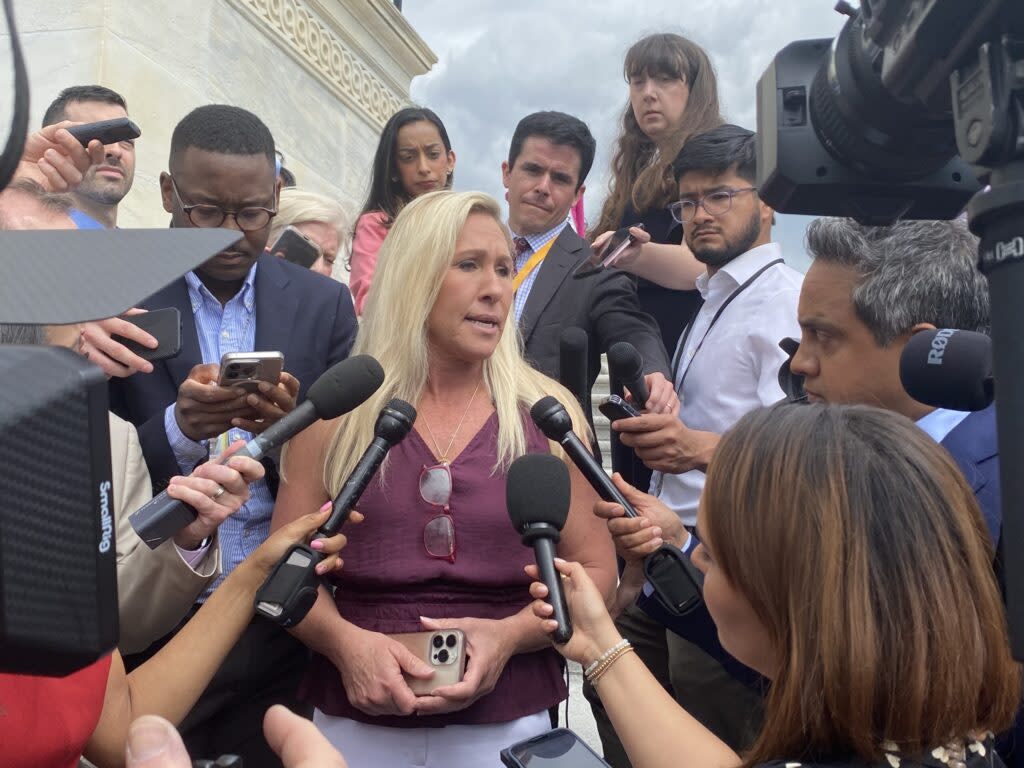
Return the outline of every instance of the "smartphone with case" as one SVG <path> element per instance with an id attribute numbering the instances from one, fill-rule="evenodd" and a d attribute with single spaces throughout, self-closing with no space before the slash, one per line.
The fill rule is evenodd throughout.
<path id="1" fill-rule="evenodd" d="M 286 260 L 308 269 L 313 265 L 322 254 L 322 247 L 292 225 L 288 225 L 277 240 L 270 248 L 271 254 L 280 254 Z"/>
<path id="2" fill-rule="evenodd" d="M 135 341 L 113 333 L 111 338 L 145 360 L 154 362 L 175 357 L 181 352 L 181 320 L 179 311 L 175 306 L 137 314 L 121 316 L 121 319 L 142 329 L 155 338 L 159 344 L 157 348 L 146 347 Z"/>
<path id="3" fill-rule="evenodd" d="M 605 244 L 600 251 L 594 252 L 576 267 L 573 273 L 573 277 L 579 279 L 595 274 L 606 268 L 613 266 L 624 251 L 636 242 L 636 237 L 629 231 L 633 228 L 645 229 L 644 224 L 641 223 L 617 229 Z"/>
<path id="4" fill-rule="evenodd" d="M 141 136 L 141 131 L 137 125 L 126 117 L 103 121 L 83 124 L 72 126 L 66 129 L 86 148 L 92 140 L 98 140 L 105 145 L 114 144 L 123 141 L 134 140 Z"/>
<path id="5" fill-rule="evenodd" d="M 572 731 L 564 728 L 558 728 L 535 737 L 520 742 L 500 752 L 501 762 L 508 768 L 607 768 L 608 764 Z"/>
<path id="6" fill-rule="evenodd" d="M 619 396 L 613 394 L 600 403 L 598 406 L 599 411 L 612 422 L 621 419 L 637 417 L 641 415 L 631 404 Z"/>
<path id="7" fill-rule="evenodd" d="M 284 365 L 284 357 L 281 352 L 272 351 L 268 352 L 235 352 L 223 354 L 221 361 L 218 385 L 225 387 L 239 387 L 249 392 L 256 392 L 260 383 L 264 382 L 274 385 L 278 384 Z"/>
<path id="8" fill-rule="evenodd" d="M 461 682 L 465 671 L 466 661 L 464 632 L 457 629 L 450 629 L 389 635 L 406 647 L 410 652 L 433 668 L 435 675 L 426 679 L 415 678 L 405 675 L 406 682 L 416 695 L 428 695 L 436 688 Z"/>

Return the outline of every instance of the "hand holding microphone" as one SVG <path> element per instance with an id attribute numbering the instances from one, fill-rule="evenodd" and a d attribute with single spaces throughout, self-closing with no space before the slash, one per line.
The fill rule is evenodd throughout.
<path id="1" fill-rule="evenodd" d="M 310 546 L 300 544 L 292 547 L 282 558 L 256 594 L 255 607 L 257 613 L 285 627 L 291 627 L 303 620 L 316 601 L 320 581 L 317 566 L 323 556 Z M 402 441 L 411 430 L 416 418 L 415 407 L 396 397 L 384 407 L 377 418 L 372 441 L 343 485 L 333 504 L 331 514 L 318 530 L 316 538 L 335 536 L 348 518 L 371 479 L 376 473 L 391 447 Z"/>
<path id="2" fill-rule="evenodd" d="M 384 373 L 378 362 L 370 356 L 360 355 L 339 362 L 326 371 L 310 387 L 305 401 L 248 443 L 234 455 L 245 456 L 258 460 L 283 444 L 317 420 L 335 418 L 354 409 L 372 395 L 383 383 Z M 136 532 L 149 547 L 154 549 L 196 519 L 196 510 L 183 502 L 172 498 L 164 491 L 131 515 L 129 521 Z"/>
<path id="3" fill-rule="evenodd" d="M 554 566 L 555 549 L 568 514 L 570 502 L 570 479 L 565 466 L 559 459 L 549 454 L 527 454 L 515 460 L 509 470 L 507 482 L 507 509 L 513 525 L 520 534 L 524 545 L 533 547 L 539 576 L 547 587 L 549 604 L 552 610 L 551 616 L 557 624 L 552 634 L 556 643 L 565 644 L 571 638 L 573 631 L 560 578 Z"/>
<path id="4" fill-rule="evenodd" d="M 639 410 L 646 410 L 650 413 L 675 413 L 679 403 L 675 387 L 661 372 L 655 372 L 645 376 L 643 359 L 638 350 L 629 342 L 617 342 L 609 348 L 607 355 L 610 374 L 626 388 L 632 396 L 634 407 Z"/>
<path id="5" fill-rule="evenodd" d="M 547 438 L 559 443 L 602 500 L 621 505 L 627 518 L 635 518 L 639 515 L 623 494 L 612 482 L 572 430 L 571 418 L 563 406 L 555 397 L 547 396 L 536 402 L 531 409 L 531 417 Z M 660 548 L 646 558 L 644 566 L 647 577 L 657 595 L 668 610 L 681 615 L 693 610 L 702 600 L 699 574 L 686 557 L 674 546 L 663 544 Z"/>

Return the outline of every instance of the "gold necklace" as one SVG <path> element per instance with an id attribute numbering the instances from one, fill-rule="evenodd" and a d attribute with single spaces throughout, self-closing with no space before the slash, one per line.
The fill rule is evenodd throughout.
<path id="1" fill-rule="evenodd" d="M 448 454 L 452 447 L 459 431 L 465 420 L 479 390 L 481 382 L 478 383 L 463 414 L 450 439 L 445 451 L 441 452 L 438 442 L 431 429 L 425 417 L 423 417 L 423 422 L 432 441 L 436 450 L 440 453 L 437 460 L 442 464 L 450 464 Z"/>

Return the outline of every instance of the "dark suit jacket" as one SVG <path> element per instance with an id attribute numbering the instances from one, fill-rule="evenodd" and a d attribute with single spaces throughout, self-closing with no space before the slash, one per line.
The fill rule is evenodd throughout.
<path id="1" fill-rule="evenodd" d="M 285 369 L 300 381 L 299 402 L 303 399 L 308 388 L 325 370 L 348 355 L 357 330 L 351 296 L 347 286 L 266 253 L 260 257 L 255 275 L 255 351 L 281 351 L 284 355 Z M 153 373 L 112 379 L 110 383 L 111 410 L 136 426 L 155 491 L 160 491 L 180 470 L 164 430 L 164 410 L 176 400 L 178 388 L 194 366 L 202 363 L 199 341 L 186 281 L 183 276 L 140 304 L 145 310 L 176 306 L 181 314 L 181 353 L 174 358 L 155 363 Z M 276 488 L 275 478 L 267 477 L 272 490 Z"/>
<path id="2" fill-rule="evenodd" d="M 588 382 L 591 389 L 600 371 L 600 354 L 618 341 L 627 341 L 635 346 L 643 358 L 645 373 L 661 372 L 670 379 L 669 360 L 657 325 L 653 318 L 640 308 L 634 283 L 628 274 L 612 269 L 581 279 L 572 278 L 572 269 L 592 252 L 589 245 L 567 225 L 551 247 L 530 290 L 520 321 L 526 357 L 534 367 L 553 378 L 559 378 L 559 343 L 561 331 L 572 326 L 582 328 L 589 336 Z"/>
<path id="3" fill-rule="evenodd" d="M 1001 490 L 999 474 L 999 458 L 996 429 L 996 413 L 994 404 L 987 408 L 969 415 L 942 440 L 941 444 L 953 457 L 973 491 L 991 535 L 994 546 L 999 544 L 1001 528 Z"/>

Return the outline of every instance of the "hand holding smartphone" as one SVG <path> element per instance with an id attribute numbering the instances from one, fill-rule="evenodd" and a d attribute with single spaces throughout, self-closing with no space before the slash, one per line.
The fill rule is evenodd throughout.
<path id="1" fill-rule="evenodd" d="M 464 633 L 457 629 L 446 629 L 389 635 L 390 637 L 405 646 L 411 653 L 431 666 L 434 670 L 434 675 L 426 679 L 415 678 L 403 673 L 406 681 L 413 693 L 419 696 L 428 695 L 436 688 L 461 682 L 465 672 L 466 662 Z"/>
<path id="2" fill-rule="evenodd" d="M 221 359 L 218 385 L 224 387 L 238 387 L 250 392 L 257 392 L 261 382 L 277 386 L 285 363 L 282 352 L 272 351 L 270 352 L 240 352 L 226 353 Z"/>
<path id="3" fill-rule="evenodd" d="M 123 315 L 120 319 L 132 324 L 153 336 L 158 342 L 158 347 L 150 348 L 124 336 L 113 334 L 111 339 L 127 348 L 131 352 L 145 360 L 154 362 L 175 357 L 181 352 L 181 322 L 179 310 L 174 306 L 130 315 Z"/>
<path id="4" fill-rule="evenodd" d="M 646 229 L 642 222 L 634 225 L 617 229 L 599 251 L 594 252 L 574 270 L 573 277 L 579 279 L 595 274 L 606 268 L 613 266 L 625 251 L 637 242 L 636 236 L 629 231 L 634 228 Z"/>
<path id="5" fill-rule="evenodd" d="M 288 225 L 277 240 L 270 248 L 271 253 L 281 256 L 286 260 L 308 269 L 322 256 L 322 247 L 292 225 Z"/>
<path id="6" fill-rule="evenodd" d="M 114 144 L 119 142 L 137 139 L 141 136 L 141 131 L 137 125 L 128 118 L 124 117 L 115 119 L 72 126 L 66 129 L 86 148 L 92 140 L 98 140 L 105 145 Z"/>

